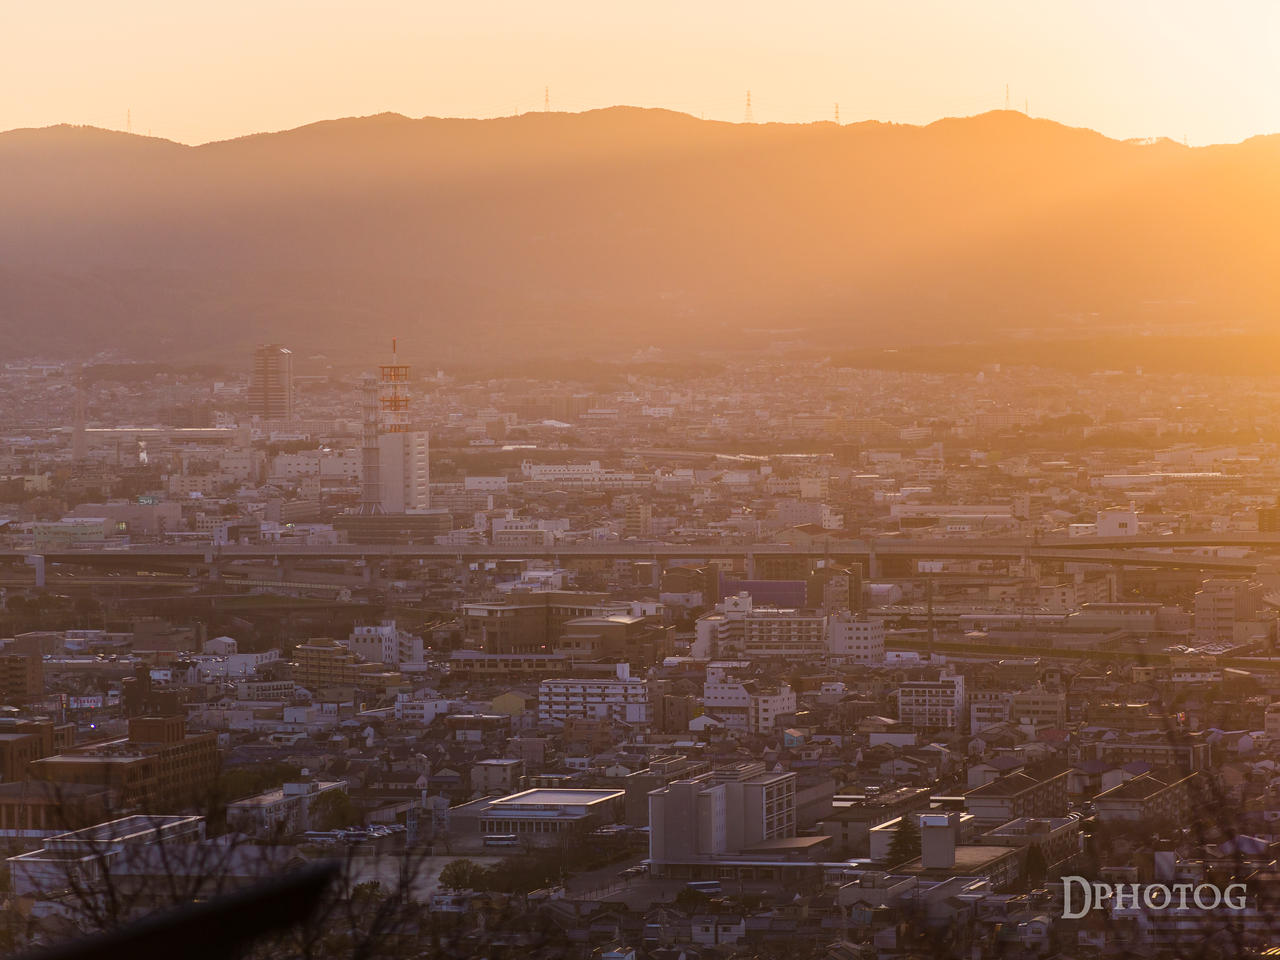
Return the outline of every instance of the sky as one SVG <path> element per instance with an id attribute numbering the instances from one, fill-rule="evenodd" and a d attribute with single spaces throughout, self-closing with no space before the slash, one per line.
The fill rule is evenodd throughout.
<path id="1" fill-rule="evenodd" d="M 717 120 L 743 121 L 748 89 L 755 122 L 806 122 L 839 119 L 919 123 L 1000 108 L 1008 101 L 1017 109 L 1119 138 L 1164 136 L 1198 145 L 1280 131 L 1280 3 L 1270 0 L 858 0 L 759 2 L 752 0 L 465 0 L 204 0 L 0 0 L 0 130 L 65 123 L 86 124 L 197 143 L 335 118 L 392 111 L 411 116 L 491 117 L 542 109 L 577 111 L 620 104 L 665 107 Z"/>

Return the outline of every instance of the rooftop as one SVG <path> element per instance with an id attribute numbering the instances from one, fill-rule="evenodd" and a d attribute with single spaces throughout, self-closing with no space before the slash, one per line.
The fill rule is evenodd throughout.
<path id="1" fill-rule="evenodd" d="M 502 807 L 517 808 L 533 806 L 579 806 L 596 804 L 623 797 L 626 793 L 621 790 L 559 788 L 533 788 L 522 792 L 497 799 L 490 802 L 492 807 Z"/>
<path id="2" fill-rule="evenodd" d="M 1020 848 L 1011 846 L 997 845 L 965 845 L 956 845 L 954 865 L 948 868 L 924 868 L 919 857 L 905 864 L 894 867 L 894 873 L 913 874 L 929 874 L 941 871 L 962 875 L 978 875 L 998 861 L 1012 854 L 1020 854 Z"/>

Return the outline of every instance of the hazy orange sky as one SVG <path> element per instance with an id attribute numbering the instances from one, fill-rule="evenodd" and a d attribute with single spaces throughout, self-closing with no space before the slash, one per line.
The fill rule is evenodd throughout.
<path id="1" fill-rule="evenodd" d="M 133 130 L 191 143 L 291 127 L 320 119 L 394 111 L 411 116 L 499 116 L 542 108 L 544 86 L 549 86 L 552 110 L 580 110 L 616 104 L 667 107 L 716 119 L 741 121 L 749 88 L 757 122 L 829 120 L 838 101 L 843 122 L 870 118 L 915 123 L 1002 107 L 1008 83 L 1014 106 L 1116 137 L 1166 136 L 1196 144 L 1231 141 L 1280 130 L 1280 8 L 1275 0 L 974 0 L 805 2 L 576 0 L 436 2 L 432 0 L 221 0 L 217 3 L 176 0 L 0 0 L 0 129 L 68 122 L 123 129 L 130 110 Z"/>

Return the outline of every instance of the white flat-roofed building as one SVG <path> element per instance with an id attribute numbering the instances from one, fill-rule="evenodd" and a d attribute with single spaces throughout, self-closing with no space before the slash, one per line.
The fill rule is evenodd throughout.
<path id="1" fill-rule="evenodd" d="M 448 714 L 455 708 L 455 702 L 444 698 L 432 691 L 423 690 L 410 694 L 404 693 L 398 694 L 394 706 L 394 716 L 397 721 L 417 723 L 425 725 L 430 724 L 436 717 Z"/>
<path id="2" fill-rule="evenodd" d="M 706 712 L 722 720 L 729 728 L 752 733 L 766 733 L 774 729 L 779 718 L 795 713 L 797 704 L 796 694 L 785 681 L 774 684 L 752 679 L 743 680 L 730 676 L 724 668 L 709 667 L 703 689 L 703 704 Z"/>
<path id="3" fill-rule="evenodd" d="M 382 620 L 378 625 L 358 625 L 354 627 L 345 644 L 350 651 L 371 662 L 379 662 L 392 666 L 410 663 L 421 663 L 424 657 L 423 642 L 421 637 L 409 633 L 397 627 L 396 620 Z"/>
<path id="4" fill-rule="evenodd" d="M 756 607 L 749 593 L 743 592 L 717 603 L 716 611 L 699 619 L 695 625 L 696 647 L 704 655 L 727 656 L 742 656 L 748 659 L 822 658 L 826 653 L 826 618 L 821 611 Z"/>
<path id="5" fill-rule="evenodd" d="M 622 821 L 625 793 L 622 789 L 534 788 L 503 797 L 478 800 L 450 810 L 450 820 L 461 833 L 475 832 L 483 836 L 525 836 L 535 843 L 543 839 L 551 841 L 564 832 L 578 828 L 584 829 Z M 474 831 L 468 828 L 473 821 L 475 825 Z"/>
<path id="6" fill-rule="evenodd" d="M 897 692 L 899 720 L 916 728 L 960 730 L 967 720 L 964 676 L 944 673 L 935 680 L 919 680 L 903 682 Z"/>
<path id="7" fill-rule="evenodd" d="M 34 896 L 65 889 L 72 883 L 83 884 L 92 890 L 107 871 L 132 849 L 158 844 L 187 844 L 202 841 L 205 836 L 205 818 L 198 816 L 168 815 L 133 815 L 79 830 L 45 838 L 41 849 L 8 858 L 11 888 L 16 896 Z"/>
<path id="8" fill-rule="evenodd" d="M 1098 511 L 1096 517 L 1097 534 L 1101 537 L 1136 536 L 1139 531 L 1139 516 L 1131 505 L 1129 508 L 1111 508 Z"/>
<path id="9" fill-rule="evenodd" d="M 827 644 L 829 654 L 834 658 L 857 663 L 883 663 L 885 656 L 885 628 L 883 620 L 865 617 L 844 612 L 830 616 L 827 622 Z"/>
<path id="10" fill-rule="evenodd" d="M 607 719 L 645 728 L 652 722 L 652 708 L 649 685 L 645 679 L 622 676 L 581 679 L 561 678 L 543 680 L 539 687 L 539 718 L 542 722 L 560 724 L 572 719 L 596 720 Z"/>

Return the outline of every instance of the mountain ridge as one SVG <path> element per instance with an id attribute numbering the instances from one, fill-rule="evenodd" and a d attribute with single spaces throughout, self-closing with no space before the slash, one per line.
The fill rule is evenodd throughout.
<path id="1" fill-rule="evenodd" d="M 577 114 L 550 113 L 484 120 L 376 114 L 195 145 L 71 125 L 0 132 L 0 330 L 13 352 L 64 355 L 114 348 L 157 360 L 240 355 L 256 342 L 282 340 L 305 350 L 374 353 L 392 335 L 438 359 L 482 349 L 497 355 L 619 354 L 649 345 L 692 351 L 768 344 L 753 328 L 799 327 L 808 339 L 837 347 L 997 335 L 1008 327 L 1151 324 L 1163 329 L 1216 322 L 1266 326 L 1280 306 L 1280 283 L 1269 275 L 1280 243 L 1270 225 L 1280 210 L 1280 185 L 1273 173 L 1280 135 L 1206 147 L 1127 141 L 1007 110 L 916 125 L 880 123 L 732 124 L 661 109 L 617 107 Z"/>

